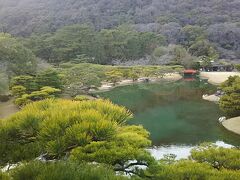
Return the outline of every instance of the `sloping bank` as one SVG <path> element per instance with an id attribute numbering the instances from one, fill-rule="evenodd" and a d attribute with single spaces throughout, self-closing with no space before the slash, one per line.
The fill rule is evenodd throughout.
<path id="1" fill-rule="evenodd" d="M 223 121 L 222 124 L 226 129 L 230 131 L 239 135 L 240 135 L 240 117 L 236 117 L 234 118 L 233 118 Z"/>
<path id="2" fill-rule="evenodd" d="M 204 79 L 208 79 L 208 82 L 211 84 L 215 85 L 219 85 L 225 81 L 231 76 L 240 76 L 240 73 L 238 72 L 201 72 L 200 75 L 201 78 Z"/>
<path id="3" fill-rule="evenodd" d="M 209 83 L 215 85 L 219 85 L 225 81 L 231 76 L 240 76 L 240 73 L 238 72 L 201 72 L 200 75 L 201 78 L 207 78 Z M 221 122 L 224 127 L 228 130 L 236 134 L 240 135 L 240 117 L 236 117 L 234 118 L 228 119 Z M 218 102 L 220 99 L 220 97 L 215 95 L 203 95 L 203 99 L 206 100 L 218 103 Z"/>

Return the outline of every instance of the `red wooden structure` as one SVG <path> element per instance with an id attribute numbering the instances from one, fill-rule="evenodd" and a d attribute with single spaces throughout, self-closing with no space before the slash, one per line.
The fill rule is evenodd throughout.
<path id="1" fill-rule="evenodd" d="M 189 69 L 185 69 L 187 70 L 184 70 L 183 74 L 184 72 L 184 75 L 193 75 L 197 74 L 197 70 Z"/>

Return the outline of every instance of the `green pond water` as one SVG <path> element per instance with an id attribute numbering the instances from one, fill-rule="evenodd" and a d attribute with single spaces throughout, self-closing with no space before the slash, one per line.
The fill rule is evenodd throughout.
<path id="1" fill-rule="evenodd" d="M 202 100 L 202 95 L 214 93 L 216 91 L 216 87 L 209 84 L 202 80 L 188 81 L 181 80 L 173 83 L 162 82 L 156 83 L 151 83 L 135 84 L 127 86 L 118 87 L 108 92 L 97 93 L 102 97 L 110 99 L 114 103 L 125 106 L 131 110 L 135 115 L 134 119 L 129 122 L 131 124 L 141 124 L 149 131 L 151 135 L 150 137 L 154 146 L 164 146 L 168 145 L 187 146 L 193 146 L 203 142 L 211 142 L 222 141 L 229 144 L 240 146 L 240 137 L 225 130 L 218 122 L 219 117 L 223 116 L 223 114 L 215 103 Z"/>

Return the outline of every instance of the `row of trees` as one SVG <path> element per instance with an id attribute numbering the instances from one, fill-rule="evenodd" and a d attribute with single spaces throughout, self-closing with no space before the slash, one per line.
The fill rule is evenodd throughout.
<path id="1" fill-rule="evenodd" d="M 166 40 L 167 35 L 163 36 L 157 33 L 145 32 L 137 32 L 129 25 L 124 25 L 110 30 L 104 29 L 99 32 L 93 30 L 90 26 L 84 25 L 74 25 L 72 26 L 67 26 L 59 30 L 53 34 L 34 35 L 29 38 L 23 40 L 24 44 L 35 53 L 35 55 L 52 63 L 57 63 L 69 61 L 76 63 L 80 63 L 85 62 L 103 64 L 111 64 L 114 60 L 127 61 L 134 61 L 147 56 L 151 59 L 146 64 L 181 64 L 188 68 L 195 65 L 197 61 L 201 59 L 203 56 L 213 60 L 218 59 L 219 55 L 214 44 L 213 44 L 207 39 L 202 27 L 196 26 L 186 26 L 180 31 L 181 35 L 178 41 L 178 45 L 166 45 L 168 44 Z"/>
<path id="2" fill-rule="evenodd" d="M 53 34 L 36 35 L 31 37 L 25 41 L 26 46 L 33 50 L 34 53 L 39 57 L 53 63 L 57 63 L 65 61 L 82 62 L 88 62 L 104 64 L 111 63 L 111 61 L 115 59 L 128 60 L 132 60 L 140 58 L 147 54 L 151 54 L 154 49 L 155 48 L 160 45 L 164 45 L 165 42 L 164 37 L 153 33 L 145 32 L 147 33 L 142 33 L 135 31 L 127 26 L 123 26 L 115 29 L 107 30 L 103 30 L 99 32 L 94 31 L 90 26 L 84 25 L 74 25 L 65 27 L 59 30 Z"/>
<path id="3" fill-rule="evenodd" d="M 1 53 L 0 64 L 6 71 L 9 77 L 19 75 L 34 75 L 36 72 L 36 68 L 37 64 L 35 56 L 46 60 L 51 63 L 58 63 L 71 61 L 73 63 L 81 63 L 85 62 L 103 64 L 110 64 L 115 60 L 127 61 L 136 60 L 146 56 L 150 57 L 149 64 L 178 64 L 183 65 L 186 67 L 194 67 L 197 61 L 202 57 L 206 57 L 213 60 L 219 57 L 214 45 L 206 39 L 201 27 L 187 26 L 182 30 L 182 37 L 179 41 L 179 45 L 171 45 L 167 46 L 165 37 L 156 33 L 144 32 L 137 32 L 127 25 L 117 27 L 119 28 L 108 30 L 104 29 L 99 32 L 93 30 L 90 26 L 84 25 L 74 25 L 72 26 L 67 26 L 52 34 L 33 35 L 29 38 L 22 39 L 20 40 L 13 37 L 11 35 L 2 33 L 0 39 Z"/>
<path id="4" fill-rule="evenodd" d="M 63 80 L 64 87 L 65 93 L 74 97 L 77 95 L 87 93 L 85 92 L 91 89 L 94 89 L 101 86 L 103 81 L 107 81 L 115 83 L 121 80 L 128 79 L 136 80 L 140 77 L 163 77 L 165 73 L 178 72 L 183 72 L 183 67 L 178 65 L 172 66 L 133 66 L 129 67 L 117 66 L 104 65 L 85 63 L 78 64 L 68 63 L 64 63 L 59 66 L 58 72 L 60 72 Z"/>
<path id="5" fill-rule="evenodd" d="M 204 144 L 192 150 L 191 155 L 188 160 L 184 160 L 176 161 L 174 155 L 169 155 L 157 162 L 146 149 L 151 143 L 149 139 L 149 134 L 142 126 L 128 125 L 127 122 L 132 118 L 132 114 L 126 108 L 115 105 L 108 101 L 100 100 L 77 101 L 49 99 L 42 101 L 30 104 L 25 107 L 19 112 L 11 117 L 0 121 L 0 166 L 11 165 L 17 163 L 17 167 L 4 173 L 0 172 L 0 177 L 5 180 L 12 179 L 20 180 L 25 179 L 32 180 L 39 179 L 41 180 L 48 179 L 52 180 L 57 179 L 110 179 L 175 179 L 179 180 L 188 179 L 225 179 L 236 180 L 240 178 L 240 150 L 236 148 L 225 149 L 211 144 Z M 128 177 L 124 177 L 120 175 L 131 175 Z M 139 168 L 140 165 L 146 168 Z"/>

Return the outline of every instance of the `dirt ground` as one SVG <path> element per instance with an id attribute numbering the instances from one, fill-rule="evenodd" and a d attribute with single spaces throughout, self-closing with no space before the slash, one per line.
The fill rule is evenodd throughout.
<path id="1" fill-rule="evenodd" d="M 12 100 L 11 100 L 7 102 L 0 102 L 0 119 L 8 117 L 8 116 L 13 114 L 17 112 L 18 111 L 19 111 L 18 107 L 17 106 L 13 104 Z"/>
<path id="2" fill-rule="evenodd" d="M 228 79 L 228 77 L 237 75 L 240 76 L 240 73 L 238 72 L 201 72 L 200 75 L 201 78 L 207 78 L 209 83 L 216 85 L 218 85 L 222 83 Z"/>

